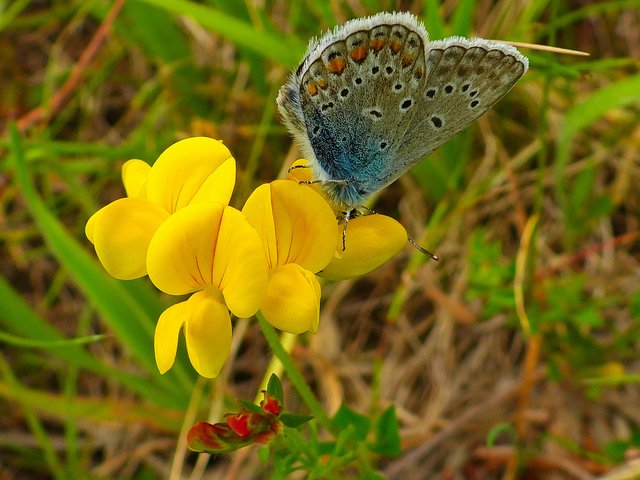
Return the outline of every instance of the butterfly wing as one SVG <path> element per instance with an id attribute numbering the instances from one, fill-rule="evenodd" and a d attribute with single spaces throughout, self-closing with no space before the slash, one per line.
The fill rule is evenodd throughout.
<path id="1" fill-rule="evenodd" d="M 393 134 L 407 130 L 415 111 L 411 108 L 423 87 L 426 75 L 426 47 L 428 40 L 426 32 L 413 15 L 406 13 L 382 13 L 371 17 L 352 21 L 311 43 L 307 54 L 301 65 L 281 90 L 278 99 L 279 108 L 285 122 L 300 144 L 304 154 L 314 165 L 316 178 L 324 182 L 342 181 L 356 198 L 338 203 L 360 203 L 369 194 L 384 186 L 379 183 L 400 145 L 401 138 Z"/>
<path id="2" fill-rule="evenodd" d="M 467 39 L 459 37 L 453 37 L 430 43 L 428 49 L 426 81 L 422 91 L 415 97 L 415 107 L 416 113 L 411 124 L 404 134 L 394 161 L 385 171 L 384 185 L 389 184 L 409 168 L 468 126 L 490 108 L 506 94 L 528 69 L 528 60 L 513 47 L 507 44 L 480 39 Z"/>

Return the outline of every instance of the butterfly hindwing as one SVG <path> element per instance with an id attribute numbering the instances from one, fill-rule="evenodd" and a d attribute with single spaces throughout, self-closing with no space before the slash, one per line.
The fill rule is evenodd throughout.
<path id="1" fill-rule="evenodd" d="M 392 181 L 413 165 L 467 127 L 482 115 L 508 92 L 527 70 L 528 62 L 516 49 L 506 44 L 479 39 L 470 40 L 458 37 L 452 37 L 442 40 L 433 42 L 429 45 L 427 65 L 428 74 L 424 89 L 416 100 L 416 108 L 420 113 L 405 134 L 395 162 L 389 165 L 387 172 Z"/>

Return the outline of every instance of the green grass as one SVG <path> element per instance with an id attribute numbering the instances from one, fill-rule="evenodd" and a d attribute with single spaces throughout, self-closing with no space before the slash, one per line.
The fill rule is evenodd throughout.
<path id="1" fill-rule="evenodd" d="M 323 432 L 305 432 L 319 447 L 311 463 L 328 478 L 348 478 L 359 461 L 392 478 L 451 472 L 485 478 L 520 478 L 576 472 L 596 478 L 613 468 L 633 469 L 624 456 L 639 444 L 637 351 L 640 340 L 639 170 L 640 70 L 635 43 L 638 1 L 569 2 L 565 0 L 424 2 L 409 2 L 435 39 L 455 34 L 552 45 L 589 51 L 589 58 L 526 50 L 532 68 L 510 93 L 470 129 L 457 136 L 380 195 L 374 208 L 401 221 L 413 238 L 442 258 L 437 264 L 409 247 L 387 265 L 361 279 L 325 286 L 320 332 L 301 341 L 292 356 L 332 418 L 342 401 L 374 426 L 392 404 L 398 414 L 402 454 L 396 460 L 358 459 L 332 472 L 322 454 Z M 107 1 L 72 2 L 0 2 L 1 113 L 0 343 L 1 468 L 10 478 L 179 478 L 179 471 L 192 480 L 208 475 L 218 478 L 268 478 L 256 450 L 204 460 L 186 452 L 182 432 L 194 420 L 219 419 L 236 398 L 253 399 L 271 355 L 255 320 L 236 332 L 237 350 L 217 382 L 198 382 L 182 348 L 172 371 L 161 377 L 155 367 L 152 339 L 156 318 L 170 302 L 146 281 L 119 282 L 106 275 L 84 235 L 85 220 L 98 208 L 123 194 L 119 167 L 131 157 L 151 162 L 170 144 L 186 136 L 207 135 L 223 139 L 238 160 L 239 177 L 233 203 L 238 207 L 256 185 L 276 178 L 297 154 L 276 113 L 275 96 L 287 73 L 298 64 L 309 38 L 347 19 L 397 7 L 392 0 L 259 2 L 128 0 L 60 106 L 49 108 L 113 4 Z M 301 402 L 284 376 L 285 396 L 297 412 Z M 26 114 L 40 106 L 44 112 L 39 121 L 25 123 Z"/>

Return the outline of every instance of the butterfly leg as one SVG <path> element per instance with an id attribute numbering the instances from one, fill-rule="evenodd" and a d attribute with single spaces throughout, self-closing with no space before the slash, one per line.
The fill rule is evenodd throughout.
<path id="1" fill-rule="evenodd" d="M 342 233 L 342 250 L 345 251 L 346 249 L 346 240 L 347 226 L 350 219 L 357 217 L 361 213 L 355 208 L 343 213 L 344 217 L 344 221 Z"/>
<path id="2" fill-rule="evenodd" d="M 362 205 L 357 208 L 365 210 L 367 211 L 367 214 L 371 214 L 372 215 L 377 213 L 376 211 L 366 206 Z M 358 211 L 356 212 L 361 215 L 362 215 L 362 213 Z"/>
<path id="3" fill-rule="evenodd" d="M 309 165 L 304 164 L 300 164 L 298 165 L 294 165 L 289 167 L 287 171 L 290 172 L 297 169 L 310 168 Z"/>

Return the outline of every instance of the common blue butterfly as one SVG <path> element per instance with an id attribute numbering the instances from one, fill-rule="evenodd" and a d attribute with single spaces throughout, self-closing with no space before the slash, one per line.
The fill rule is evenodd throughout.
<path id="1" fill-rule="evenodd" d="M 311 40 L 301 64 L 280 90 L 277 100 L 279 111 L 313 170 L 315 181 L 321 184 L 328 197 L 347 212 L 363 204 L 368 196 L 390 184 L 416 163 L 473 122 L 507 93 L 528 69 L 528 60 L 511 45 L 487 40 L 452 37 L 430 42 L 424 25 L 411 13 L 380 13 L 373 16 L 350 21 L 317 39 Z"/>

